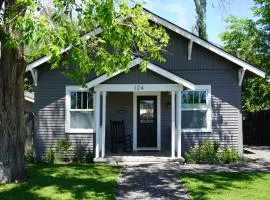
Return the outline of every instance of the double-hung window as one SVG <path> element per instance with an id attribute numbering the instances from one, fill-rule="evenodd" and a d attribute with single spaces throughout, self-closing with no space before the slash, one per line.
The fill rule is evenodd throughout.
<path id="1" fill-rule="evenodd" d="M 198 85 L 194 91 L 190 90 L 183 90 L 182 93 L 182 99 L 181 97 L 182 105 L 182 131 L 185 132 L 211 132 L 212 128 L 211 117 L 211 86 L 209 85 Z"/>
<path id="2" fill-rule="evenodd" d="M 94 124 L 94 109 L 93 92 L 79 87 L 71 86 L 66 88 L 66 132 L 79 133 L 89 133 L 93 132 Z"/>

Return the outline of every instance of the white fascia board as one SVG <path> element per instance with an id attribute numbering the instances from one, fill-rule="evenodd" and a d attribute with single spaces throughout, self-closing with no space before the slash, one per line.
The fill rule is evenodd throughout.
<path id="1" fill-rule="evenodd" d="M 44 63 L 49 61 L 52 57 L 53 56 L 45 56 L 27 65 L 26 70 L 26 72 L 39 66 Z M 94 36 L 95 36 L 101 33 L 102 31 L 102 29 L 100 28 L 98 28 L 93 31 L 88 33 L 81 37 L 86 40 L 87 40 Z M 72 50 L 72 46 L 71 45 L 66 48 L 61 50 L 60 53 L 61 54 L 62 54 L 70 50 L 71 48 Z"/>
<path id="2" fill-rule="evenodd" d="M 163 26 L 177 33 L 198 44 L 215 53 L 240 66 L 261 77 L 265 78 L 266 74 L 265 72 L 253 66 L 234 56 L 221 49 L 210 43 L 205 41 L 194 35 L 163 19 L 159 17 L 158 17 L 151 13 L 145 10 L 143 11 L 151 15 L 151 17 L 150 19 L 154 22 Z"/>
<path id="3" fill-rule="evenodd" d="M 34 99 L 30 98 L 31 97 L 24 96 L 24 98 L 25 100 L 30 102 L 35 103 Z"/>
<path id="4" fill-rule="evenodd" d="M 148 69 L 164 77 L 188 88 L 192 90 L 193 90 L 197 87 L 194 84 L 184 79 L 183 79 L 178 76 L 151 63 L 147 65 L 147 67 Z M 106 75 L 106 74 L 99 77 L 87 83 L 87 88 L 91 88 L 94 87 L 99 84 L 123 72 L 123 70 L 122 70 L 115 73 L 110 76 Z M 136 58 L 129 64 L 128 68 L 131 68 L 139 64 L 143 61 L 141 58 Z"/>
<path id="5" fill-rule="evenodd" d="M 169 71 L 163 69 L 151 63 L 146 67 L 149 69 L 159 74 L 164 77 L 173 81 L 188 88 L 192 90 L 194 90 L 196 86 L 192 83 L 182 78 L 181 78 L 178 76 L 169 72 Z"/>
<path id="6" fill-rule="evenodd" d="M 123 72 L 123 70 L 120 70 L 114 73 L 110 76 L 109 76 L 105 74 L 91 81 L 86 84 L 87 88 L 91 88 L 111 78 Z M 142 61 L 142 59 L 141 58 L 137 58 L 135 59 L 129 64 L 128 68 L 131 68 L 141 63 Z"/>

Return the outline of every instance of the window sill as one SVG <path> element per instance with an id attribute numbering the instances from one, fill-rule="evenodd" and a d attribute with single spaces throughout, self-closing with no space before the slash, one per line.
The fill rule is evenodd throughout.
<path id="1" fill-rule="evenodd" d="M 94 130 L 92 129 L 69 129 L 64 132 L 68 133 L 94 133 Z"/>
<path id="2" fill-rule="evenodd" d="M 212 131 L 212 129 L 208 129 L 207 128 L 203 129 L 183 129 L 180 131 L 185 133 L 188 132 L 186 133 L 190 132 L 195 133 L 196 132 L 200 132 L 211 133 Z"/>

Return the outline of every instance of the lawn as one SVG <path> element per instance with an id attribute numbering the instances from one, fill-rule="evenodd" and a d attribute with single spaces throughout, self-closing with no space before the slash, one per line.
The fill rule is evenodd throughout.
<path id="1" fill-rule="evenodd" d="M 55 199 L 59 200 L 82 199 L 115 199 L 117 180 L 120 173 L 120 168 L 115 166 L 103 165 L 60 165 L 34 165 L 26 167 L 30 177 L 26 182 L 18 184 L 0 184 L 0 199 L 6 200 L 11 199 L 21 200 L 22 199 L 26 200 L 39 199 Z"/>
<path id="2" fill-rule="evenodd" d="M 227 173 L 203 173 L 185 174 L 181 175 L 180 179 L 184 186 L 188 191 L 191 196 L 194 200 L 200 199 L 201 200 L 207 199 L 208 200 L 217 200 L 215 199 L 224 200 L 243 200 L 241 199 L 250 200 L 265 200 L 270 199 L 270 173 L 256 172 L 231 173 Z"/>

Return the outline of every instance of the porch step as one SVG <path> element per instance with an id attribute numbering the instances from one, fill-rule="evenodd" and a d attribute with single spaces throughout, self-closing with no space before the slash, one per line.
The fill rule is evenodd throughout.
<path id="1" fill-rule="evenodd" d="M 118 164 L 140 164 L 159 163 L 163 163 L 172 162 L 176 163 L 183 164 L 184 160 L 183 158 L 177 158 L 165 157 L 147 156 L 109 156 L 105 158 L 95 158 L 94 161 L 98 163 Z"/>

